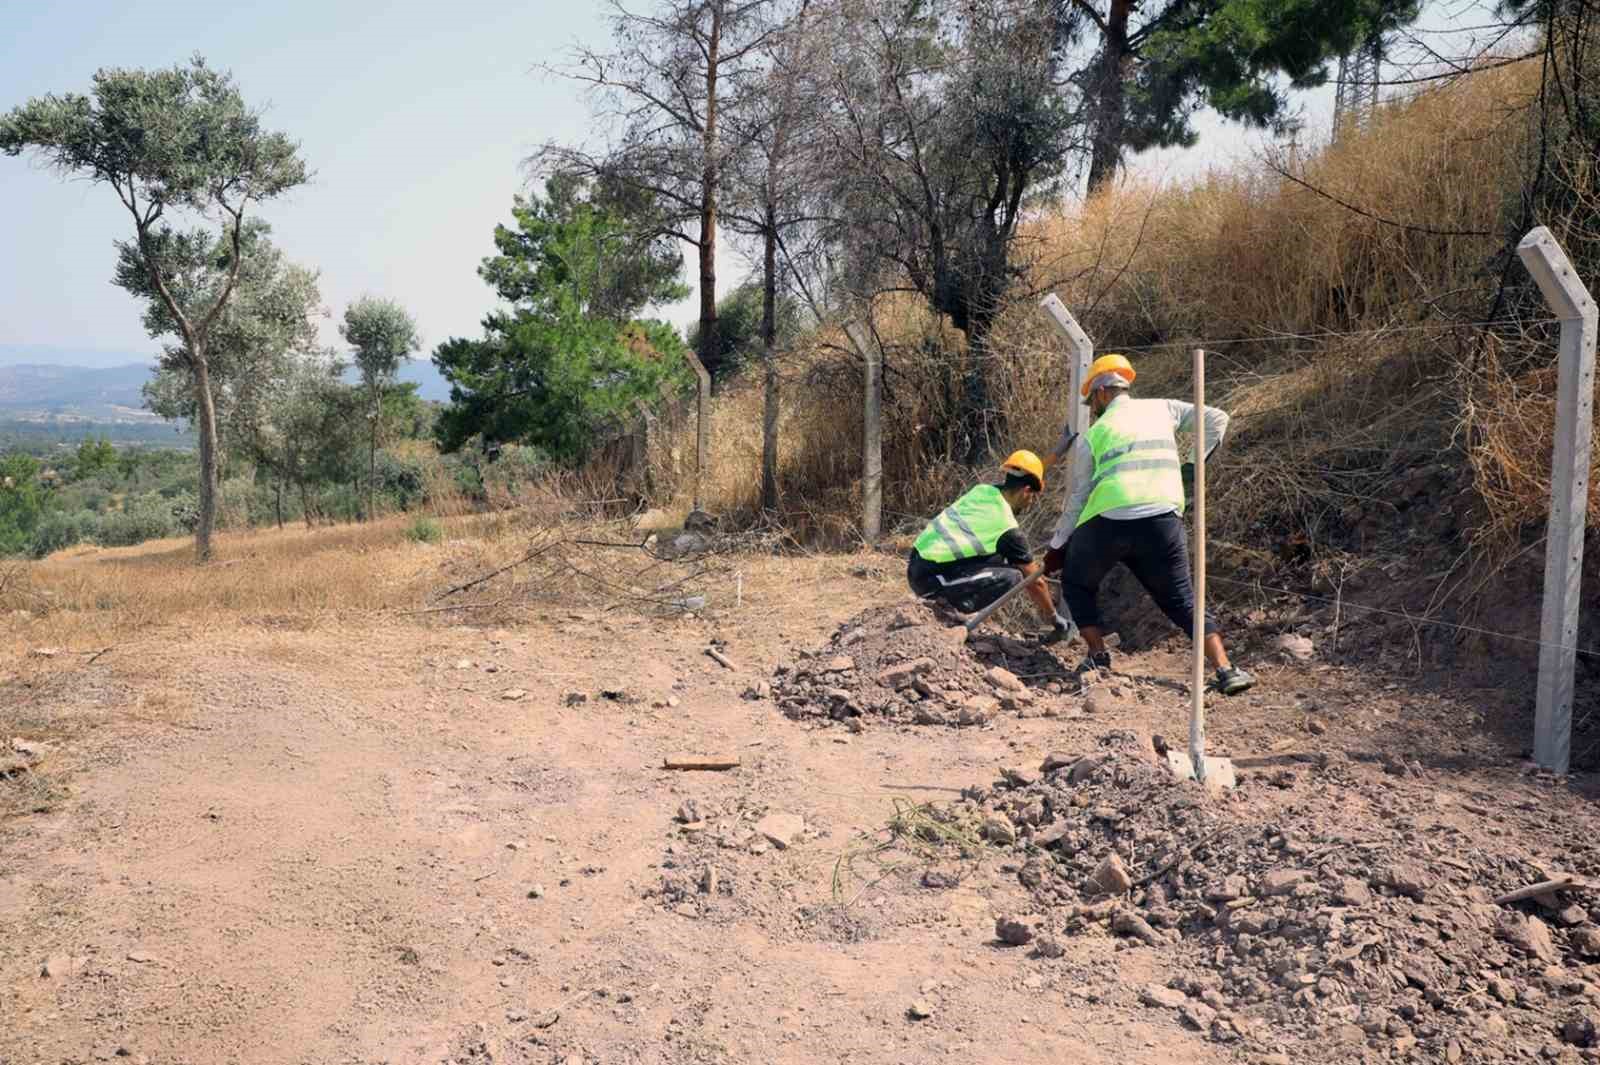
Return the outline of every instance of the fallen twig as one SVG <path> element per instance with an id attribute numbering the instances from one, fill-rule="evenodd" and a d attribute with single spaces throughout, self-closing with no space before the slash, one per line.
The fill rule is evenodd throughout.
<path id="1" fill-rule="evenodd" d="M 705 653 L 717 662 L 726 668 L 732 670 L 737 669 L 735 663 L 725 655 L 713 647 L 708 647 Z"/>
<path id="2" fill-rule="evenodd" d="M 504 605 L 508 600 L 503 599 L 490 603 L 459 604 L 439 606 L 398 612 L 399 616 L 409 616 L 459 610 L 490 609 Z"/>
<path id="3" fill-rule="evenodd" d="M 493 571 L 451 588 L 440 594 L 438 598 L 442 599 L 477 586 L 537 558 L 551 549 L 560 545 L 564 541 L 554 540 L 545 543 L 518 559 Z"/>

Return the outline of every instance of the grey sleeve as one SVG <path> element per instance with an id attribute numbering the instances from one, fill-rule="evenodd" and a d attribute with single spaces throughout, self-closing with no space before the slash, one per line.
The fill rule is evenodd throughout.
<path id="1" fill-rule="evenodd" d="M 1204 411 L 1203 424 L 1205 453 L 1208 457 L 1225 438 L 1230 420 L 1229 416 L 1224 410 L 1207 405 Z M 1191 431 L 1193 427 L 1194 404 L 1179 400 L 1167 400 L 1168 409 L 1173 418 L 1175 432 Z M 1194 456 L 1190 454 L 1189 461 L 1193 461 Z"/>
<path id="2" fill-rule="evenodd" d="M 1092 487 L 1093 457 L 1085 437 L 1080 434 L 1070 447 L 1067 467 L 1069 482 L 1064 509 L 1050 542 L 1050 547 L 1059 548 L 1067 542 L 1076 526 L 1078 517 L 1088 500 Z"/>

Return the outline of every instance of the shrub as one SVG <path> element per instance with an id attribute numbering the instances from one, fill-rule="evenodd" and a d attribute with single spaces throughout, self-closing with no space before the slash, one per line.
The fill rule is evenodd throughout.
<path id="1" fill-rule="evenodd" d="M 443 538 L 443 529 L 439 522 L 426 516 L 418 516 L 407 526 L 404 532 L 406 539 L 416 543 L 439 544 Z"/>
<path id="2" fill-rule="evenodd" d="M 101 546 L 132 546 L 148 540 L 170 537 L 177 534 L 180 527 L 174 516 L 174 503 L 156 494 L 148 494 L 125 499 L 121 510 L 107 512 L 100 517 L 93 537 Z"/>
<path id="3" fill-rule="evenodd" d="M 36 558 L 43 558 L 52 553 L 75 545 L 93 535 L 96 527 L 96 515 L 86 511 L 67 512 L 59 511 L 45 514 L 34 527 L 28 553 Z"/>

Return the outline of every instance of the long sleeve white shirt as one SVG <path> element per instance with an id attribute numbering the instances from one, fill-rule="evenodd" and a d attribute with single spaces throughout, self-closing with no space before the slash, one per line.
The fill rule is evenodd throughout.
<path id="1" fill-rule="evenodd" d="M 1093 486 L 1094 459 L 1085 434 L 1079 434 L 1068 450 L 1069 489 L 1062 514 L 1050 543 L 1051 548 L 1059 548 L 1065 544 L 1076 527 L 1079 515 L 1087 502 Z M 1208 457 L 1225 437 L 1229 421 L 1228 413 L 1218 408 L 1207 406 L 1204 410 L 1203 424 L 1205 453 Z M 1150 503 L 1110 509 L 1100 515 L 1113 520 L 1130 520 L 1175 511 L 1175 507 L 1166 503 Z M 1172 419 L 1174 435 L 1193 429 L 1194 404 L 1178 400 L 1163 400 Z M 1119 396 L 1110 406 L 1126 401 L 1129 397 Z"/>

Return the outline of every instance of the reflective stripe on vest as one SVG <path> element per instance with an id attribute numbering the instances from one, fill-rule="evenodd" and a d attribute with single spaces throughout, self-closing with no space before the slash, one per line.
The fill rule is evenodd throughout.
<path id="1" fill-rule="evenodd" d="M 999 540 L 1006 532 L 1018 526 L 1014 514 L 997 487 L 993 485 L 979 485 L 969 491 L 930 522 L 915 542 L 916 553 L 928 562 L 943 563 L 994 554 Z"/>
<path id="2" fill-rule="evenodd" d="M 1162 400 L 1138 400 L 1125 396 L 1113 402 L 1084 436 L 1094 458 L 1093 484 L 1087 501 L 1079 515 L 1078 526 L 1107 511 L 1135 505 L 1166 504 L 1181 514 L 1184 508 L 1180 462 L 1170 410 Z"/>

